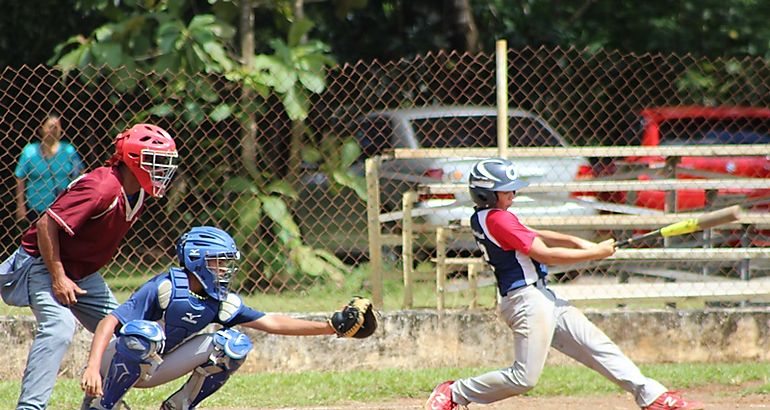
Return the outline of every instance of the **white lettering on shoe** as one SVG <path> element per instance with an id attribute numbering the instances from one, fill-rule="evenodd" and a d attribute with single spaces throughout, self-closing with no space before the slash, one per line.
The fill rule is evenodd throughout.
<path id="1" fill-rule="evenodd" d="M 431 410 L 443 410 L 445 409 L 445 405 L 449 402 L 449 399 L 445 394 L 441 393 L 437 393 L 432 397 L 431 404 Z"/>
<path id="2" fill-rule="evenodd" d="M 674 409 L 679 408 L 679 404 L 677 398 L 670 396 L 664 398 L 663 404 L 668 407 Z"/>

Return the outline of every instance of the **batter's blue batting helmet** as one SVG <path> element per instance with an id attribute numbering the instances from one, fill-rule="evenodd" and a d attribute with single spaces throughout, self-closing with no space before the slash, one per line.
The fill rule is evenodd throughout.
<path id="1" fill-rule="evenodd" d="M 514 163 L 506 159 L 496 158 L 491 158 L 480 161 L 474 165 L 469 177 L 469 184 L 470 194 L 475 204 L 480 208 L 487 208 L 494 207 L 498 201 L 495 192 L 502 192 L 515 191 L 529 185 L 529 183 L 519 178 Z"/>
<path id="2" fill-rule="evenodd" d="M 223 300 L 228 291 L 230 279 L 237 269 L 236 265 L 240 255 L 234 240 L 231 236 L 219 228 L 207 226 L 193 227 L 178 240 L 176 250 L 180 265 L 184 266 L 189 271 L 194 274 L 203 285 L 206 292 L 209 296 L 218 300 Z"/>

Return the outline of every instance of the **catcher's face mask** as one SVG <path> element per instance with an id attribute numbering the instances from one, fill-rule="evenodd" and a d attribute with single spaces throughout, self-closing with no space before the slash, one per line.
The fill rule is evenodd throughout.
<path id="1" fill-rule="evenodd" d="M 223 254 L 209 255 L 205 256 L 206 268 L 211 275 L 213 279 L 208 285 L 214 286 L 215 293 L 219 295 L 220 300 L 226 295 L 229 289 L 229 282 L 238 269 L 237 265 L 240 258 L 240 252 L 232 252 Z"/>

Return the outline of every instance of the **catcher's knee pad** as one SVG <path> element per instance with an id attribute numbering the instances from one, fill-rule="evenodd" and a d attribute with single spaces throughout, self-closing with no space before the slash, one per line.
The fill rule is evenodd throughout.
<path id="1" fill-rule="evenodd" d="M 222 387 L 229 377 L 233 373 L 243 364 L 248 353 L 253 346 L 247 335 L 233 329 L 221 329 L 211 336 L 214 348 L 207 362 L 195 368 L 191 376 L 183 386 L 163 403 L 161 410 L 185 410 L 192 409 L 204 399 L 212 394 Z"/>
<path id="2" fill-rule="evenodd" d="M 116 351 L 111 362 L 104 384 L 103 390 L 104 394 L 99 404 L 102 408 L 113 409 L 123 396 L 141 377 L 149 378 L 162 360 L 158 354 L 162 349 L 165 338 L 163 330 L 155 321 L 135 320 L 124 325 L 116 342 Z"/>

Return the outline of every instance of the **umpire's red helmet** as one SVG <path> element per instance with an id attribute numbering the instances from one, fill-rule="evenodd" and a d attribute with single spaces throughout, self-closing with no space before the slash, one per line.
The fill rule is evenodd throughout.
<path id="1" fill-rule="evenodd" d="M 116 136 L 115 145 L 115 154 L 107 162 L 108 167 L 122 161 L 132 172 L 146 192 L 155 197 L 163 197 L 177 167 L 176 163 L 178 156 L 175 143 L 169 133 L 157 126 L 149 124 L 137 124 Z"/>

